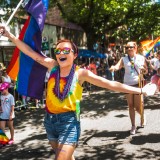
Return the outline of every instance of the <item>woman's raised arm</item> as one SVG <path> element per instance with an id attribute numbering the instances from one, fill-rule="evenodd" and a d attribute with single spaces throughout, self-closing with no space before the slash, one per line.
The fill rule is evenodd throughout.
<path id="1" fill-rule="evenodd" d="M 55 65 L 56 67 L 57 63 L 54 59 L 48 57 L 44 57 L 36 52 L 29 46 L 18 38 L 13 35 L 13 34 L 6 30 L 7 29 L 3 26 L 0 26 L 0 34 L 4 36 L 9 38 L 22 52 L 30 57 L 34 60 L 41 64 L 42 65 L 48 68 L 48 70 L 51 70 Z"/>

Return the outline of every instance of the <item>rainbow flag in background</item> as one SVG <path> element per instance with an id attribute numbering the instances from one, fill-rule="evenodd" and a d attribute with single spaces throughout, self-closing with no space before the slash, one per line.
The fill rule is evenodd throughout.
<path id="1" fill-rule="evenodd" d="M 44 86 L 44 81 L 47 69 L 26 55 L 22 52 L 16 47 L 13 54 L 11 61 L 7 69 L 8 74 L 12 79 L 17 81 L 16 86 L 16 88 L 19 94 L 27 96 L 34 98 L 41 99 L 43 94 Z M 48 1 L 50 0 L 29 0 L 28 2 L 24 1 L 23 5 L 25 9 L 29 14 L 29 16 L 25 23 L 19 36 L 19 39 L 23 41 L 28 44 L 31 48 L 40 54 L 44 56 L 42 52 L 41 53 L 42 33 L 48 8 Z"/>
<path id="2" fill-rule="evenodd" d="M 8 143 L 9 141 L 9 140 L 5 133 L 0 129 L 0 144 L 3 144 L 4 145 Z"/>
<path id="3" fill-rule="evenodd" d="M 160 47 L 160 36 L 154 47 L 157 48 L 155 47 Z"/>
<path id="4" fill-rule="evenodd" d="M 144 56 L 147 57 L 149 56 L 152 49 L 154 48 L 155 50 L 156 47 L 160 46 L 160 37 L 159 37 L 154 40 L 149 40 L 143 41 L 141 42 L 143 53 Z"/>

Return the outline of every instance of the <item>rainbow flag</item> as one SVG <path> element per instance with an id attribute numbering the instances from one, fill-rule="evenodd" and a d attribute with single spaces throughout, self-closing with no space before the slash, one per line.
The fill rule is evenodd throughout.
<path id="1" fill-rule="evenodd" d="M 155 48 L 160 47 L 160 36 L 156 43 L 154 47 Z"/>
<path id="2" fill-rule="evenodd" d="M 9 140 L 5 133 L 0 129 L 0 144 L 4 145 L 8 143 L 9 141 Z"/>
<path id="3" fill-rule="evenodd" d="M 160 46 L 160 37 L 159 37 L 154 40 L 149 40 L 143 41 L 141 42 L 143 53 L 144 56 L 147 57 L 150 55 L 151 50 L 156 48 L 156 47 Z"/>
<path id="4" fill-rule="evenodd" d="M 26 55 L 22 52 L 16 47 L 13 54 L 11 61 L 7 69 L 8 74 L 12 79 L 17 81 L 16 86 L 16 90 L 17 90 L 19 94 L 27 96 L 34 98 L 41 99 L 43 95 L 44 85 L 44 81 L 47 69 Z M 27 3 L 25 0 L 23 5 L 25 9 L 29 14 L 29 16 L 25 23 L 19 36 L 19 39 L 23 41 L 28 44 L 31 48 L 40 54 L 44 56 L 42 52 L 41 53 L 42 33 L 48 8 L 48 1 L 50 0 L 29 0 Z"/>

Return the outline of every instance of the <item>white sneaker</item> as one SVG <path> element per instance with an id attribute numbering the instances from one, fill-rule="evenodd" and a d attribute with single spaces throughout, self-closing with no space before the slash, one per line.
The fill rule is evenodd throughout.
<path id="1" fill-rule="evenodd" d="M 136 133 L 136 127 L 134 126 L 132 126 L 130 132 L 131 135 L 135 135 Z"/>

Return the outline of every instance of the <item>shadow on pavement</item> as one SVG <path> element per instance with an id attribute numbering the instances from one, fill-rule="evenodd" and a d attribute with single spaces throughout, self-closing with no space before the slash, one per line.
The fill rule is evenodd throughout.
<path id="1" fill-rule="evenodd" d="M 160 134 L 150 134 L 148 135 L 134 136 L 131 141 L 130 143 L 136 145 L 141 145 L 147 143 L 160 143 Z"/>
<path id="2" fill-rule="evenodd" d="M 158 156 L 160 156 L 160 151 L 155 149 L 139 146 L 144 144 L 149 143 L 149 145 L 160 143 L 160 134 L 152 134 L 135 136 L 131 137 L 128 131 L 102 131 L 96 130 L 90 129 L 92 130 L 85 130 L 80 140 L 80 144 L 76 150 L 75 155 L 77 160 L 92 160 L 131 159 L 157 159 Z M 43 122 L 45 110 L 40 108 L 38 109 L 29 109 L 16 112 L 15 125 L 15 136 L 18 136 L 18 142 L 11 146 L 7 146 L 1 149 L 0 150 L 0 160 L 53 160 L 54 158 L 53 152 L 47 140 L 45 131 L 43 126 Z M 126 99 L 124 98 L 124 94 L 122 94 L 105 90 L 100 90 L 96 92 L 92 92 L 92 94 L 83 96 L 83 100 L 81 103 L 81 108 L 82 118 L 85 117 L 92 119 L 96 119 L 100 117 L 107 116 L 110 111 L 117 111 L 115 117 L 120 118 L 126 118 L 128 115 L 123 114 L 119 111 L 125 111 L 128 109 Z M 147 109 L 155 110 L 159 109 L 157 97 L 152 97 L 150 98 L 145 98 L 145 105 Z M 140 148 L 134 148 L 138 146 Z M 139 154 L 136 153 L 139 152 Z"/>
<path id="3" fill-rule="evenodd" d="M 122 110 L 126 110 L 127 106 L 127 103 L 125 97 L 123 93 L 118 93 L 105 90 L 100 90 L 96 92 L 92 92 L 88 97 L 88 95 L 84 95 L 81 104 L 81 113 L 85 113 L 84 114 L 83 116 L 93 118 L 91 117 L 95 118 L 97 116 L 101 117 L 102 116 L 106 116 L 110 111 L 117 110 L 117 111 Z M 95 112 L 93 113 L 95 114 L 88 114 L 90 115 L 86 114 L 91 111 Z"/>

